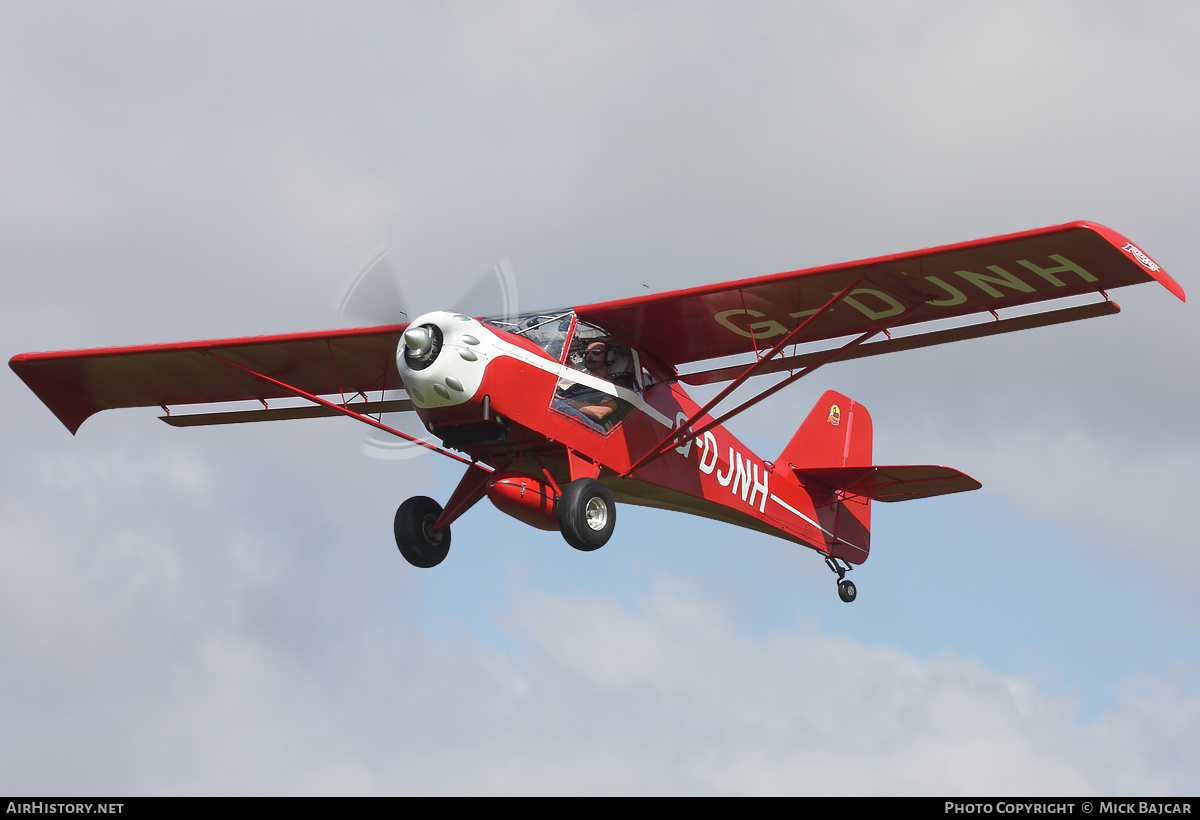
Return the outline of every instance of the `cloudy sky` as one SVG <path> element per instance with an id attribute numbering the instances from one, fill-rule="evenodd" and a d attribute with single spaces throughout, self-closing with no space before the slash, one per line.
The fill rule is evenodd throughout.
<path id="1" fill-rule="evenodd" d="M 0 792 L 58 794 L 496 793 L 575 794 L 1195 794 L 1200 788 L 1200 557 L 1195 307 L 1150 284 L 1116 293 L 1120 316 L 827 368 L 731 423 L 744 442 L 772 459 L 825 388 L 847 392 L 873 412 L 878 462 L 951 464 L 983 481 L 981 492 L 877 508 L 872 559 L 854 572 L 860 598 L 845 606 L 818 555 L 777 539 L 688 517 L 622 507 L 616 535 L 603 550 L 585 555 L 482 504 L 455 524 L 451 557 L 431 572 L 411 569 L 394 550 L 393 509 L 411 494 L 447 498 L 461 469 L 449 460 L 365 458 L 358 424 L 336 420 L 177 430 L 138 410 L 96 415 L 73 438 L 13 374 L 0 380 Z M 1197 295 L 1196 136 L 1200 131 L 1200 9 L 1187 2 L 370 2 L 0 3 L 0 350 L 18 352 L 321 329 L 342 324 L 332 301 L 352 269 L 382 241 L 416 310 L 442 308 L 500 257 L 510 258 L 526 308 L 584 303 L 891 253 L 1088 218 L 1126 234 Z"/>

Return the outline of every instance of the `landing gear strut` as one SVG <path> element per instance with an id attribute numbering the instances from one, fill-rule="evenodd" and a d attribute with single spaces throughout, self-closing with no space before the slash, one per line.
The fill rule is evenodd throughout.
<path id="1" fill-rule="evenodd" d="M 849 603 L 855 600 L 857 594 L 855 584 L 851 581 L 845 578 L 846 572 L 852 569 L 849 565 L 839 561 L 839 559 L 831 557 L 826 557 L 826 562 L 830 569 L 838 574 L 838 592 L 839 596 L 843 602 Z"/>
<path id="2" fill-rule="evenodd" d="M 410 564 L 419 568 L 430 568 L 440 563 L 447 555 L 451 540 L 449 526 L 436 530 L 431 528 L 442 512 L 442 507 L 433 499 L 421 496 L 408 499 L 398 508 L 394 522 L 394 534 L 399 551 Z"/>

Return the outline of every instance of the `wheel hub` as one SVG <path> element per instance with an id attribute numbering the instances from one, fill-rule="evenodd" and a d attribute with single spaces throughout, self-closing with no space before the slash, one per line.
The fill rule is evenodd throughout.
<path id="1" fill-rule="evenodd" d="M 422 522 L 422 530 L 428 544 L 432 546 L 436 546 L 440 545 L 444 532 L 443 530 L 435 530 L 431 528 L 436 521 L 436 517 L 432 516 L 426 516 Z"/>
<path id="2" fill-rule="evenodd" d="M 598 532 L 602 531 L 606 527 L 608 520 L 608 509 L 603 499 L 597 498 L 592 498 L 587 501 L 585 508 L 585 520 L 588 527 L 592 530 Z"/>

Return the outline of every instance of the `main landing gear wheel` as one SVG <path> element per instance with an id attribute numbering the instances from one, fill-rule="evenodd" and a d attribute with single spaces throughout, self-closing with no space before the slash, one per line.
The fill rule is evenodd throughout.
<path id="1" fill-rule="evenodd" d="M 451 543 L 451 536 L 449 527 L 433 531 L 432 526 L 442 512 L 442 508 L 434 499 L 420 496 L 408 499 L 398 508 L 394 522 L 394 534 L 399 551 L 408 562 L 417 568 L 431 568 L 445 559 Z"/>
<path id="2" fill-rule="evenodd" d="M 559 526 L 565 540 L 574 548 L 583 551 L 591 551 L 602 547 L 609 539 L 615 527 L 616 515 L 615 504 L 608 488 L 598 480 L 590 478 L 580 478 L 568 484 L 558 502 L 558 518 Z"/>

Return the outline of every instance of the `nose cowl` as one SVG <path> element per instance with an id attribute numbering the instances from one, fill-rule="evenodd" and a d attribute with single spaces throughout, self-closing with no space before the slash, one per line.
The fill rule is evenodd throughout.
<path id="1" fill-rule="evenodd" d="M 416 318 L 403 332 L 398 340 L 395 354 L 397 368 L 405 388 L 416 408 L 425 410 L 461 405 L 471 402 L 482 383 L 493 348 L 493 337 L 479 321 L 462 315 L 443 311 L 435 311 Z"/>

